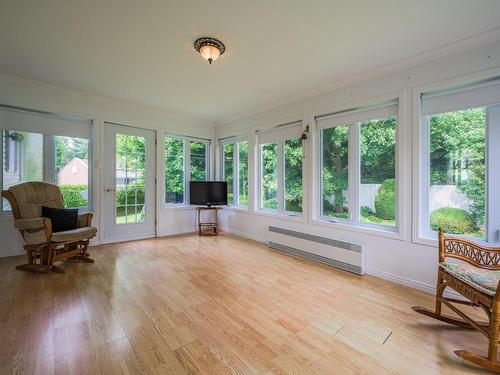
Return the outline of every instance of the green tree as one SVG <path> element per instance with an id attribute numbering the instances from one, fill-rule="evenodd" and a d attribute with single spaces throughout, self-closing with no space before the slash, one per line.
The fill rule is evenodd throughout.
<path id="1" fill-rule="evenodd" d="M 472 201 L 471 212 L 477 222 L 484 224 L 485 208 L 485 184 L 486 108 L 483 107 L 434 115 L 430 118 L 430 174 L 431 185 L 454 184 Z"/>
<path id="2" fill-rule="evenodd" d="M 324 213 L 328 215 L 341 217 L 344 216 L 345 206 L 347 202 L 344 196 L 344 192 L 348 187 L 348 148 L 349 126 L 345 125 L 341 125 L 333 128 L 324 129 L 322 137 L 323 149 L 323 171 L 323 193 Z M 330 198 L 333 197 L 333 205 Z"/>

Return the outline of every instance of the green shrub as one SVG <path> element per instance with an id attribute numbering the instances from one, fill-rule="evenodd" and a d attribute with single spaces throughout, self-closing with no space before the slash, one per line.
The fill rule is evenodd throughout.
<path id="1" fill-rule="evenodd" d="M 430 225 L 432 230 L 437 230 L 441 227 L 445 232 L 455 234 L 463 234 L 473 232 L 475 229 L 475 223 L 472 215 L 463 209 L 444 207 L 431 212 L 430 217 Z"/>
<path id="2" fill-rule="evenodd" d="M 64 205 L 67 208 L 82 208 L 88 206 L 88 201 L 82 195 L 83 192 L 88 190 L 88 185 L 60 185 L 61 192 L 63 197 Z"/>
<path id="3" fill-rule="evenodd" d="M 361 210 L 361 217 L 366 217 L 374 214 L 370 207 L 366 206 L 362 206 L 360 212 Z"/>
<path id="4" fill-rule="evenodd" d="M 125 187 L 121 187 L 117 188 L 116 193 L 116 205 L 135 204 L 136 200 L 135 199 L 135 194 L 137 190 L 137 204 L 144 204 L 145 190 L 144 185 L 140 184 L 142 183 L 136 184 L 131 183 L 127 186 L 126 190 Z"/>
<path id="5" fill-rule="evenodd" d="M 395 206 L 396 204 L 395 179 L 388 179 L 383 182 L 376 195 L 375 200 L 375 204 L 376 216 L 382 219 L 389 220 L 395 220 Z"/>

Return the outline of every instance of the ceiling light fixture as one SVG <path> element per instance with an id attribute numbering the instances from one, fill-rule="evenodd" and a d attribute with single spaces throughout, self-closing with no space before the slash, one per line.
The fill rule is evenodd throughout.
<path id="1" fill-rule="evenodd" d="M 195 49 L 199 52 L 201 56 L 211 64 L 216 60 L 225 52 L 225 48 L 224 44 L 220 41 L 216 39 L 209 37 L 204 37 L 196 40 L 194 44 Z"/>

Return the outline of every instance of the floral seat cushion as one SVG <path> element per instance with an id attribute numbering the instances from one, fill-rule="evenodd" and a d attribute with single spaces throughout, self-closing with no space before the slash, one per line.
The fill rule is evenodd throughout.
<path id="1" fill-rule="evenodd" d="M 500 271 L 493 271 L 481 269 L 467 263 L 453 263 L 444 261 L 439 266 L 449 273 L 468 284 L 476 289 L 493 296 L 495 295 L 498 283 L 500 279 Z"/>

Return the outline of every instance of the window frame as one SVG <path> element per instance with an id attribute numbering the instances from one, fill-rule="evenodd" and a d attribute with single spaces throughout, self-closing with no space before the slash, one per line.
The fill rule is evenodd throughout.
<path id="1" fill-rule="evenodd" d="M 475 76 L 468 80 L 463 77 L 433 84 L 415 87 L 412 91 L 413 103 L 413 121 L 416 125 L 413 130 L 413 134 L 415 141 L 413 156 L 413 163 L 417 177 L 414 184 L 415 193 L 413 197 L 414 212 L 413 217 L 413 230 L 412 243 L 436 247 L 437 232 L 429 229 L 430 219 L 429 215 L 430 147 L 430 115 L 424 114 L 422 97 L 427 94 L 438 93 L 448 95 L 478 88 L 487 87 L 491 84 L 500 83 L 499 77 L 479 77 Z M 470 105 L 458 106 L 463 108 L 455 109 L 444 112 L 454 112 L 471 108 L 486 107 L 485 172 L 485 237 L 481 239 L 464 235 L 454 234 L 453 236 L 490 246 L 498 246 L 500 242 L 500 219 L 493 214 L 500 209 L 500 194 L 492 193 L 491 186 L 497 186 L 500 182 L 500 171 L 496 171 L 490 160 L 500 160 L 500 104 L 482 104 L 472 101 Z"/>
<path id="2" fill-rule="evenodd" d="M 404 116 L 404 91 L 395 95 L 389 95 L 383 98 L 379 98 L 378 102 L 365 103 L 325 114 L 321 113 L 314 117 L 316 127 L 315 136 L 316 142 L 315 163 L 317 190 L 318 196 L 313 214 L 312 223 L 328 226 L 332 226 L 364 232 L 368 231 L 388 237 L 404 240 L 404 209 L 403 200 L 404 172 L 403 168 L 404 162 L 403 146 L 404 142 L 403 120 Z M 395 226 L 389 225 L 365 222 L 361 222 L 361 210 L 359 196 L 359 190 L 361 178 L 360 129 L 360 123 L 391 116 L 396 116 L 395 133 L 395 196 Z M 349 126 L 348 151 L 348 205 L 349 215 L 348 219 L 330 217 L 323 214 L 323 130 L 344 125 Z M 332 117 L 331 124 L 320 124 L 319 120 Z M 395 111 L 389 109 L 396 106 Z"/>
<path id="3" fill-rule="evenodd" d="M 257 132 L 257 181 L 258 185 L 257 194 L 256 211 L 262 213 L 296 218 L 302 220 L 305 218 L 305 194 L 304 184 L 306 173 L 307 164 L 304 159 L 305 151 L 305 145 L 302 140 L 302 205 L 302 212 L 287 211 L 285 208 L 285 187 L 285 142 L 289 140 L 300 139 L 303 128 L 303 120 L 288 123 L 272 128 Z M 262 203 L 263 193 L 263 167 L 262 169 L 263 157 L 262 148 L 264 145 L 277 143 L 277 167 L 278 189 L 277 193 L 278 207 L 275 209 L 263 207 Z M 276 140 L 270 140 L 262 143 L 259 139 L 259 135 L 269 133 L 277 134 Z M 300 129 L 295 136 L 293 133 L 293 128 Z"/>
<path id="4" fill-rule="evenodd" d="M 78 207 L 77 209 L 83 213 L 88 212 L 93 210 L 93 161 L 92 163 L 93 147 L 92 137 L 94 120 L 87 120 L 91 122 L 89 126 L 91 126 L 91 134 L 90 138 L 81 138 L 73 136 L 54 134 L 49 134 L 38 131 L 32 129 L 28 130 L 22 130 L 23 132 L 42 135 L 43 139 L 43 147 L 42 152 L 43 158 L 42 165 L 43 171 L 42 169 L 43 182 L 51 183 L 59 186 L 57 179 L 57 173 L 55 163 L 56 159 L 55 152 L 55 137 L 63 137 L 77 139 L 84 139 L 87 141 L 88 153 L 88 172 L 88 180 L 87 199 L 88 205 L 85 207 Z M 0 159 L 2 166 L 2 170 L 0 174 L 0 186 L 3 190 L 3 165 L 5 161 L 4 158 L 4 130 L 10 131 L 14 130 L 7 127 L 0 127 Z M 0 215 L 10 215 L 12 211 L 3 209 L 3 204 L 0 204 Z M 20 156 L 22 156 L 21 151 L 17 145 L 15 152 Z M 21 110 L 25 112 L 37 112 L 26 110 Z"/>
<path id="5" fill-rule="evenodd" d="M 225 139 L 219 139 L 220 153 L 220 176 L 222 181 L 226 181 L 225 170 L 225 157 L 224 146 L 233 144 L 233 159 L 232 163 L 233 171 L 233 191 L 233 203 L 227 205 L 228 207 L 241 209 L 245 210 L 249 210 L 249 202 L 246 206 L 240 204 L 240 194 L 239 182 L 240 178 L 239 173 L 239 168 L 240 162 L 239 151 L 241 142 L 247 142 L 247 176 L 248 184 L 247 189 L 249 192 L 250 182 L 248 177 L 249 173 L 249 163 L 250 151 L 248 137 L 232 137 Z"/>
<path id="6" fill-rule="evenodd" d="M 166 208 L 190 207 L 189 200 L 189 181 L 191 181 L 191 165 L 190 142 L 206 143 L 205 154 L 206 176 L 205 181 L 210 181 L 210 162 L 211 140 L 209 139 L 173 134 L 165 132 L 163 138 L 163 161 L 162 165 L 163 177 L 163 192 L 162 196 L 163 206 Z M 168 203 L 165 201 L 166 193 L 165 172 L 166 174 L 165 165 L 165 160 L 167 156 L 165 151 L 165 142 L 166 138 L 178 139 L 183 141 L 183 156 L 184 160 L 183 183 L 184 190 L 183 191 L 183 203 Z"/>

